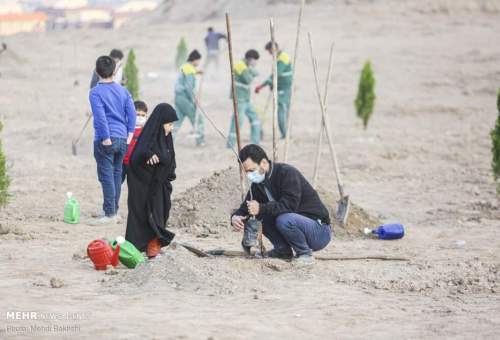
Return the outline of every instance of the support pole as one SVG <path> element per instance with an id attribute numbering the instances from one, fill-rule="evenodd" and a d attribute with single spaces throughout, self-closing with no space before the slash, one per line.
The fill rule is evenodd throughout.
<path id="1" fill-rule="evenodd" d="M 313 175 L 313 187 L 317 189 L 317 182 L 319 175 L 319 171 L 320 165 L 322 144 L 325 125 L 328 124 L 322 117 L 321 120 L 320 128 L 317 143 L 314 172 Z M 333 52 L 334 44 L 332 43 L 331 45 L 329 59 L 329 63 L 326 80 L 325 86 L 323 103 L 326 115 L 328 103 L 328 93 L 329 85 L 333 63 Z"/>
<path id="2" fill-rule="evenodd" d="M 332 135 L 329 128 L 329 124 L 324 124 L 325 132 L 329 146 L 335 172 L 337 178 L 337 182 L 339 191 L 340 199 L 341 200 L 349 197 L 344 195 L 343 186 L 339 169 L 338 164 L 336 153 L 333 141 Z M 321 97 L 317 66 L 317 61 L 316 57 L 314 53 L 312 37 L 311 33 L 309 31 L 308 35 L 310 51 L 313 67 L 315 82 L 317 96 L 319 101 L 321 110 L 322 118 L 325 122 L 327 121 L 322 98 Z"/>
<path id="3" fill-rule="evenodd" d="M 305 0 L 301 0 L 301 5 L 298 18 L 297 27 L 296 39 L 295 46 L 294 55 L 292 63 L 292 91 L 288 111 L 286 132 L 284 150 L 284 162 L 288 162 L 288 153 L 290 140 L 291 126 L 291 113 L 292 103 L 295 97 L 295 72 L 297 65 L 298 50 L 299 46 L 301 26 L 303 12 L 305 4 Z"/>
<path id="4" fill-rule="evenodd" d="M 230 22 L 230 18 L 229 13 L 225 13 L 226 20 L 227 36 L 228 46 L 228 50 L 230 66 L 231 77 L 232 95 L 233 106 L 235 127 L 237 143 L 237 148 L 239 154 L 241 147 L 239 121 L 238 112 L 237 97 L 235 80 L 234 69 L 234 64 L 232 44 L 231 27 Z M 245 197 L 245 192 L 243 174 L 243 168 L 240 162 L 240 181 L 241 191 L 242 197 Z"/>
<path id="5" fill-rule="evenodd" d="M 278 107 L 277 84 L 277 53 L 275 46 L 276 44 L 275 39 L 275 35 L 274 22 L 273 18 L 270 18 L 270 29 L 272 52 L 272 63 L 273 61 L 272 70 L 272 86 L 273 86 L 272 90 L 273 96 L 273 113 L 272 117 L 273 121 L 273 154 L 273 162 L 276 162 L 278 157 L 277 144 L 278 143 L 277 138 L 278 138 L 277 133 L 277 123 Z"/>

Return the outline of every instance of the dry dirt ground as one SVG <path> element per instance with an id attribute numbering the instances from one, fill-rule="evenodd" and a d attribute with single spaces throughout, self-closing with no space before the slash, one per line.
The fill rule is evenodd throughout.
<path id="1" fill-rule="evenodd" d="M 490 131 L 496 117 L 496 93 L 500 80 L 500 45 L 500 18 L 497 1 L 440 1 L 437 7 L 429 1 L 349 1 L 332 4 L 324 0 L 306 6 L 297 72 L 297 89 L 293 111 L 293 137 L 290 162 L 310 178 L 320 117 L 305 32 L 313 33 L 323 82 L 330 43 L 335 41 L 335 61 L 329 99 L 330 124 L 334 133 L 347 193 L 374 218 L 385 222 L 398 221 L 406 225 L 407 235 L 400 241 L 386 242 L 341 234 L 321 253 L 350 256 L 379 254 L 408 257 L 408 262 L 353 261 L 349 262 L 319 262 L 311 268 L 297 268 L 293 263 L 254 259 L 198 258 L 178 247 L 166 248 L 163 256 L 132 271 L 121 267 L 104 273 L 95 271 L 84 252 L 91 239 L 124 235 L 124 224 L 96 228 L 84 222 L 99 209 L 101 195 L 92 154 L 92 130 L 86 131 L 76 157 L 71 155 L 71 143 L 86 119 L 88 84 L 94 59 L 114 47 L 135 48 L 141 75 L 141 97 L 152 107 L 162 101 L 172 102 L 175 72 L 172 66 L 178 39 L 185 35 L 190 48 L 200 47 L 207 24 L 223 30 L 224 20 L 218 17 L 206 22 L 143 20 L 120 31 L 75 31 L 13 36 L 5 39 L 10 51 L 0 56 L 0 116 L 5 125 L 2 140 L 10 165 L 12 199 L 8 207 L 0 212 L 0 221 L 5 231 L 0 237 L 0 338 L 228 339 L 356 339 L 361 338 L 384 339 L 461 338 L 499 339 L 500 333 L 500 210 L 490 170 Z M 200 180 L 236 162 L 214 130 L 207 124 L 207 146 L 196 150 L 186 125 L 177 138 L 178 178 L 174 185 L 174 196 L 180 205 L 172 213 L 188 210 L 198 214 L 194 226 L 175 213 L 171 221 L 179 239 L 205 249 L 221 247 L 238 250 L 241 236 L 213 218 L 239 204 L 229 200 L 237 189 L 237 176 L 224 176 L 230 184 L 221 195 L 204 191 L 213 177 L 196 187 Z M 224 130 L 228 130 L 230 110 L 227 60 L 223 57 L 219 72 L 209 71 L 203 96 L 205 109 Z M 366 58 L 372 60 L 377 80 L 377 108 L 366 132 L 352 109 L 359 71 Z M 235 54 L 240 57 L 251 46 L 262 50 L 269 35 L 265 16 L 252 17 L 251 13 L 233 19 Z M 267 7 L 276 17 L 277 39 L 291 54 L 295 38 L 296 6 Z M 82 205 L 82 224 L 68 225 L 61 221 L 66 192 L 71 190 Z M 320 180 L 321 189 L 335 196 L 335 179 L 325 147 Z M 12 311 L 38 311 L 38 320 L 12 319 Z M 259 66 L 262 80 L 269 71 L 270 57 L 264 53 Z M 264 145 L 269 150 L 271 120 L 265 119 L 266 139 Z M 266 93 L 254 98 L 259 108 L 265 107 Z M 127 191 L 124 187 L 121 214 L 125 220 Z M 248 141 L 248 121 L 243 131 L 244 142 Z M 56 320 L 48 319 L 48 313 L 55 313 Z"/>

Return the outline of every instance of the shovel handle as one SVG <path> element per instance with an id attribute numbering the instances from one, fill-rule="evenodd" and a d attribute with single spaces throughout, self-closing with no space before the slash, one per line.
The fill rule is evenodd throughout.
<path id="1" fill-rule="evenodd" d="M 89 114 L 87 113 L 88 116 L 86 121 L 83 127 L 78 136 L 73 142 L 74 145 L 76 146 L 79 142 L 85 130 L 89 123 L 91 118 L 92 118 L 92 114 Z"/>

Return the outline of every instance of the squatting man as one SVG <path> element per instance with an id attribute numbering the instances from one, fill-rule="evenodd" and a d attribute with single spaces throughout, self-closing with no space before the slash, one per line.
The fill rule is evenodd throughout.
<path id="1" fill-rule="evenodd" d="M 300 171 L 288 164 L 271 162 L 262 148 L 254 144 L 250 144 L 241 149 L 239 156 L 251 185 L 244 201 L 231 217 L 232 226 L 237 230 L 247 232 L 252 216 L 262 222 L 264 236 L 273 244 L 273 249 L 264 253 L 265 257 L 288 259 L 293 259 L 295 253 L 295 261 L 300 264 L 314 264 L 313 252 L 320 250 L 327 246 L 332 236 L 329 213 L 316 192 Z"/>

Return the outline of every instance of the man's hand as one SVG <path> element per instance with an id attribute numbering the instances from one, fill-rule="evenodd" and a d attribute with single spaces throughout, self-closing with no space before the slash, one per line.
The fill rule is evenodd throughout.
<path id="1" fill-rule="evenodd" d="M 255 88 L 255 93 L 258 94 L 262 89 L 263 87 L 264 89 L 265 85 L 260 85 Z"/>
<path id="2" fill-rule="evenodd" d="M 196 74 L 197 73 L 199 75 L 203 75 L 204 73 L 204 71 L 202 70 L 197 70 Z"/>
<path id="3" fill-rule="evenodd" d="M 254 200 L 252 201 L 247 201 L 247 205 L 249 213 L 253 216 L 257 216 L 259 214 L 260 210 L 260 203 Z"/>
<path id="4" fill-rule="evenodd" d="M 234 229 L 238 231 L 242 231 L 244 228 L 245 221 L 244 223 L 244 221 L 245 217 L 236 215 L 234 215 L 231 220 L 232 225 Z"/>
<path id="5" fill-rule="evenodd" d="M 129 145 L 131 142 L 133 138 L 133 133 L 128 133 L 127 141 L 127 145 Z"/>
<path id="6" fill-rule="evenodd" d="M 110 138 L 108 138 L 102 141 L 102 143 L 103 145 L 108 146 L 112 145 L 112 142 Z"/>
<path id="7" fill-rule="evenodd" d="M 159 158 L 155 153 L 147 162 L 148 165 L 154 165 L 159 163 Z"/>

